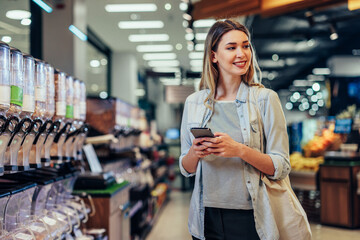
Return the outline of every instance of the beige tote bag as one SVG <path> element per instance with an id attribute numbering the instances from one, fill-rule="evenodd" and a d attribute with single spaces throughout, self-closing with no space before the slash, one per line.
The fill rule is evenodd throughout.
<path id="1" fill-rule="evenodd" d="M 279 180 L 270 180 L 264 174 L 260 174 L 260 178 L 266 189 L 272 210 L 273 215 L 280 235 L 280 240 L 310 240 L 312 236 L 310 226 L 305 212 L 291 187 L 290 181 L 288 175 L 285 179 Z M 264 153 L 265 139 L 263 128 L 263 124 L 262 117 L 259 108 L 255 103 L 258 117 L 259 126 L 261 137 L 261 152 Z M 255 94 L 252 94 L 256 103 Z"/>

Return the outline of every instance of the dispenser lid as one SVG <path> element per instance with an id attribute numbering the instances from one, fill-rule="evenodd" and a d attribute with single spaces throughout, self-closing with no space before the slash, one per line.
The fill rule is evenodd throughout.
<path id="1" fill-rule="evenodd" d="M 8 196 L 12 193 L 10 191 L 4 190 L 0 190 L 0 198 L 3 198 Z"/>
<path id="2" fill-rule="evenodd" d="M 9 45 L 4 42 L 0 41 L 0 47 L 10 48 Z"/>

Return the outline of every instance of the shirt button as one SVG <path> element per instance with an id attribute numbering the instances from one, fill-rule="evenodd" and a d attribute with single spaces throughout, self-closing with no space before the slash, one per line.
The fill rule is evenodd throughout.
<path id="1" fill-rule="evenodd" d="M 253 201 L 255 201 L 255 198 L 253 198 Z"/>
<path id="2" fill-rule="evenodd" d="M 246 128 L 242 129 L 245 131 L 246 131 Z"/>
<path id="3" fill-rule="evenodd" d="M 240 116 L 243 117 L 243 115 Z"/>
<path id="4" fill-rule="evenodd" d="M 248 184 L 250 184 L 250 181 L 247 181 Z"/>

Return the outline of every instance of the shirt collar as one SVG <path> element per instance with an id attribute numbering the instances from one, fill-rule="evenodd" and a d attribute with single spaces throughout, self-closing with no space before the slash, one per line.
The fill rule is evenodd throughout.
<path id="1" fill-rule="evenodd" d="M 248 85 L 247 85 L 241 81 L 237 94 L 236 99 L 238 101 L 245 103 L 247 100 L 249 88 Z"/>

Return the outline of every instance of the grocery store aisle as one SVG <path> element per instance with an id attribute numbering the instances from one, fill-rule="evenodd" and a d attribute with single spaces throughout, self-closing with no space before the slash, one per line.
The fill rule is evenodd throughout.
<path id="1" fill-rule="evenodd" d="M 168 203 L 164 207 L 153 227 L 146 240 L 170 240 L 168 239 L 177 240 L 187 240 L 192 238 L 188 232 L 187 223 L 189 207 L 191 192 L 182 192 L 178 190 L 172 190 L 170 196 Z"/>
<path id="2" fill-rule="evenodd" d="M 191 192 L 182 192 L 178 190 L 172 190 L 169 202 L 165 205 L 156 222 L 154 226 L 146 239 L 147 240 L 190 240 L 191 238 L 188 232 L 187 226 L 187 222 L 190 198 L 191 196 Z M 318 224 L 311 224 L 313 235 L 313 240 L 360 240 L 360 229 L 352 230 L 341 228 L 336 228 L 322 225 Z"/>

